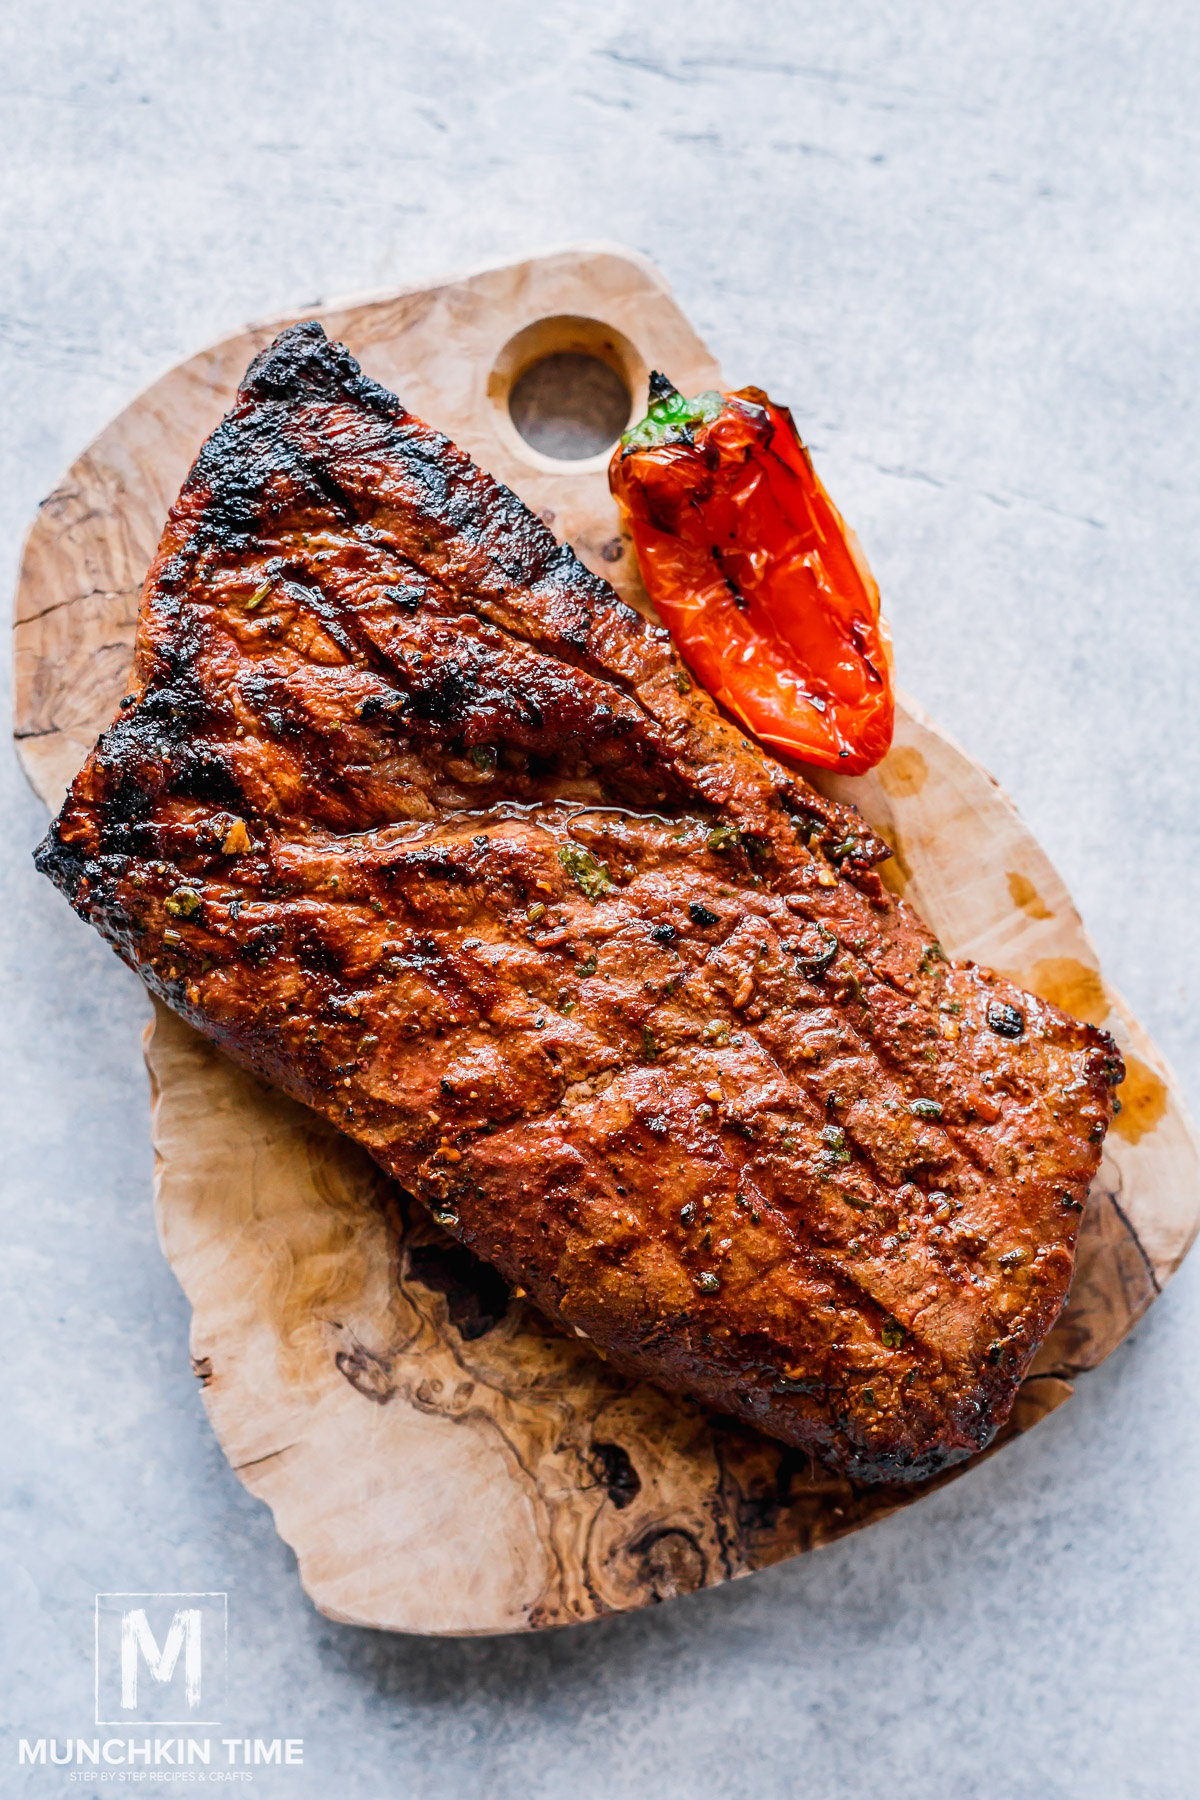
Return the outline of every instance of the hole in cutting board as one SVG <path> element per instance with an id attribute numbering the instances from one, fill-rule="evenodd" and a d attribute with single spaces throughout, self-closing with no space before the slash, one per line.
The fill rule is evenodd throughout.
<path id="1" fill-rule="evenodd" d="M 584 473 L 602 469 L 617 439 L 633 420 L 638 400 L 646 393 L 647 371 L 644 361 L 623 333 L 603 321 L 578 315 L 560 315 L 536 320 L 515 334 L 500 350 L 487 384 L 494 422 L 501 439 L 526 462 L 542 470 Z"/>
<path id="2" fill-rule="evenodd" d="M 622 376 L 607 363 L 594 356 L 574 351 L 553 352 L 527 367 L 514 384 L 509 395 L 509 414 L 522 439 L 541 454 L 563 461 L 578 462 L 610 450 L 629 422 L 633 398 Z"/>

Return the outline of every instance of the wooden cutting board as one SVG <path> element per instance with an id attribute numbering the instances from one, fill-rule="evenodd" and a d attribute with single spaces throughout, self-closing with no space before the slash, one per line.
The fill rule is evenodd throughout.
<path id="1" fill-rule="evenodd" d="M 780 1445 L 612 1373 L 589 1348 L 560 1334 L 443 1234 L 345 1138 L 227 1062 L 163 1008 L 157 1008 L 145 1038 L 153 1095 L 157 1219 L 164 1249 L 193 1307 L 192 1360 L 218 1440 L 245 1486 L 269 1503 L 315 1604 L 334 1619 L 411 1632 L 457 1634 L 518 1631 L 591 1619 L 731 1579 L 836 1538 L 921 1497 L 924 1487 L 857 1488 Z M 1200 1157 L 1164 1062 L 1108 984 L 1062 881 L 994 781 L 907 702 L 889 759 L 868 778 L 832 782 L 895 847 L 892 881 L 915 902 L 953 955 L 978 958 L 1116 1035 L 1131 1071 L 1086 1215 L 1070 1304 L 1027 1378 L 1002 1444 L 1069 1397 L 1073 1379 L 1108 1356 L 1179 1265 L 1200 1219 Z M 620 373 L 640 406 L 649 367 L 664 367 L 684 392 L 720 385 L 720 371 L 650 264 L 627 253 L 589 247 L 313 313 L 382 382 L 510 485 L 632 603 L 647 606 L 606 486 L 605 456 L 564 464 L 528 448 L 509 417 L 509 389 L 529 364 L 558 350 L 592 353 Z M 31 784 L 54 809 L 125 687 L 141 583 L 169 507 L 201 442 L 226 410 L 247 362 L 287 320 L 280 319 L 233 336 L 167 373 L 106 429 L 44 503 L 28 540 L 15 606 L 16 738 Z"/>

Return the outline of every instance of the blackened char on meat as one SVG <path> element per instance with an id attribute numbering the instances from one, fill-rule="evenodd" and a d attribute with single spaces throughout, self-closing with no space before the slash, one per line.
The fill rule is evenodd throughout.
<path id="1" fill-rule="evenodd" d="M 1080 1212 L 1099 1158 L 1120 1064 L 1109 1038 L 983 969 L 949 962 L 917 915 L 883 887 L 873 865 L 888 853 L 853 812 L 833 805 L 742 738 L 691 684 L 665 634 L 629 609 L 509 492 L 376 384 L 312 322 L 288 329 L 252 364 L 232 411 L 204 447 L 171 514 L 144 592 L 132 686 L 38 852 L 38 864 L 165 1001 L 224 1050 L 355 1137 L 456 1236 L 622 1369 L 721 1408 L 861 1479 L 916 1479 L 962 1459 L 993 1436 L 1067 1291 Z"/>

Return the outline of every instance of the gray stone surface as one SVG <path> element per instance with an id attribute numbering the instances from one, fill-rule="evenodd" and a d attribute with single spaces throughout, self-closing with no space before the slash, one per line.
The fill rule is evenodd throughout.
<path id="1" fill-rule="evenodd" d="M 790 398 L 881 578 L 906 686 L 1009 786 L 1077 893 L 1111 971 L 1200 1102 L 1200 966 L 1196 940 L 1197 378 L 1200 368 L 1197 160 L 1200 14 L 1172 0 L 774 4 L 569 4 L 55 0 L 0 9 L 0 567 L 10 587 L 24 524 L 70 458 L 148 379 L 227 328 L 292 304 L 602 235 L 653 255 L 733 375 Z M 4 1449 L 2 1794 L 67 1792 L 66 1771 L 18 1772 L 15 1733 L 76 1735 L 91 1722 L 91 1598 L 96 1589 L 228 1589 L 237 1730 L 306 1737 L 305 1769 L 260 1777 L 254 1792 L 347 1800 L 616 1796 L 936 1800 L 1183 1800 L 1197 1791 L 1200 1612 L 1200 1293 L 1189 1267 L 1124 1348 L 1036 1433 L 918 1508 L 822 1554 L 653 1613 L 536 1640 L 429 1644 L 335 1627 L 312 1613 L 267 1516 L 224 1467 L 188 1371 L 186 1308 L 153 1240 L 139 987 L 31 870 L 42 811 L 4 760 L 3 947 Z"/>

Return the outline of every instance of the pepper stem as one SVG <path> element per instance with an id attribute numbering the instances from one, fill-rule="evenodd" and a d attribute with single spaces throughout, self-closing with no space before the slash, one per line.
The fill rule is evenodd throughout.
<path id="1" fill-rule="evenodd" d="M 662 401 L 678 396 L 679 391 L 664 373 L 654 369 L 650 374 L 648 399 L 651 406 Z"/>

